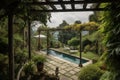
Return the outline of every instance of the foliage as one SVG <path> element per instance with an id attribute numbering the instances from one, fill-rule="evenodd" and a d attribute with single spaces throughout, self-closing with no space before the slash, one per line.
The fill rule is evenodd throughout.
<path id="1" fill-rule="evenodd" d="M 82 80 L 99 80 L 99 79 L 103 73 L 97 66 L 93 65 L 89 65 L 87 66 L 82 68 L 79 73 L 79 78 L 77 79 Z"/>
<path id="2" fill-rule="evenodd" d="M 92 21 L 99 23 L 100 22 L 99 17 L 100 19 L 100 12 L 98 11 L 93 11 L 93 14 L 89 15 L 89 19 L 90 23 Z M 95 7 L 99 5 L 95 4 L 92 4 L 91 8 L 92 7 Z"/>
<path id="3" fill-rule="evenodd" d="M 65 29 L 71 29 L 77 31 L 84 30 L 91 31 L 96 30 L 100 27 L 99 26 L 97 23 L 93 22 L 87 22 L 89 23 L 77 24 L 73 24 L 66 26 L 65 25 Z"/>
<path id="4" fill-rule="evenodd" d="M 8 54 L 8 42 L 7 38 L 3 37 L 0 37 L 0 53 L 6 54 L 7 52 Z"/>
<path id="5" fill-rule="evenodd" d="M 46 61 L 46 57 L 43 55 L 34 55 L 33 58 L 33 60 L 35 63 L 40 62 L 45 62 Z"/>
<path id="6" fill-rule="evenodd" d="M 101 76 L 100 80 L 120 80 L 120 75 L 118 74 L 107 71 Z"/>
<path id="7" fill-rule="evenodd" d="M 25 73 L 27 74 L 25 75 L 34 74 L 36 71 L 36 66 L 33 61 L 29 61 L 26 65 L 25 63 L 24 69 Z"/>
<path id="8" fill-rule="evenodd" d="M 59 25 L 57 28 L 64 28 L 64 27 L 69 25 L 64 19 L 63 22 L 60 24 Z"/>
<path id="9" fill-rule="evenodd" d="M 68 40 L 68 45 L 71 46 L 78 46 L 80 41 L 79 40 L 77 37 L 74 37 L 70 40 Z"/>
<path id="10" fill-rule="evenodd" d="M 109 12 L 105 12 L 101 15 L 103 15 L 102 18 L 103 21 L 102 22 L 103 26 L 102 24 L 102 29 L 105 34 L 106 34 L 105 37 L 104 41 L 106 45 L 107 49 L 107 51 L 106 60 L 105 60 L 107 65 L 110 70 L 110 71 L 114 72 L 118 72 L 116 73 L 120 72 L 120 67 L 117 66 L 120 66 L 119 62 L 118 62 L 120 59 L 120 36 L 119 38 L 120 32 L 120 26 L 119 28 L 120 24 L 119 22 L 120 16 L 120 11 L 115 11 L 114 12 L 113 7 L 120 8 L 120 4 L 119 3 L 115 3 L 113 4 L 107 4 L 107 8 L 111 9 L 110 10 Z"/>
<path id="11" fill-rule="evenodd" d="M 89 59 L 95 59 L 93 58 L 99 59 L 100 56 L 99 55 L 92 52 L 85 52 L 87 53 L 82 53 L 82 56 Z"/>
<path id="12" fill-rule="evenodd" d="M 77 20 L 73 23 L 76 24 L 81 24 L 81 21 L 79 20 Z"/>
<path id="13" fill-rule="evenodd" d="M 48 19 L 50 18 L 50 13 L 41 13 L 37 14 L 31 13 L 33 14 L 29 15 L 29 10 L 32 9 L 39 9 L 39 10 L 43 8 L 47 8 L 44 6 L 36 6 L 32 5 L 32 6 L 24 4 L 21 4 L 21 1 L 25 2 L 29 2 L 30 0 L 9 0 L 11 1 L 5 0 L 1 0 L 0 7 L 0 35 L 1 33 L 0 40 L 0 54 L 4 54 L 8 53 L 8 14 L 12 13 L 14 14 L 13 21 L 13 29 L 14 27 L 13 32 L 14 38 L 13 42 L 14 46 L 14 50 L 13 48 L 15 55 L 15 63 L 16 61 L 15 65 L 20 63 L 20 64 L 24 62 L 28 59 L 27 56 L 29 55 L 25 54 L 28 52 L 22 48 L 28 47 L 27 46 L 28 36 L 28 34 L 25 30 L 25 28 L 27 32 L 28 27 L 28 23 L 27 22 L 29 18 L 31 23 L 32 20 L 39 20 L 41 23 L 46 24 Z M 5 63 L 5 66 L 4 63 L 6 60 L 3 59 L 3 60 L 2 64 L 0 60 L 0 79 L 1 80 L 8 80 L 5 78 L 8 78 L 7 72 L 8 70 L 8 63 Z M 26 71 L 30 71 L 29 72 L 33 69 L 28 65 L 26 69 Z M 7 56 L 3 55 L 2 58 L 0 57 L 1 60 L 3 58 Z M 15 68 L 15 72 L 17 68 L 18 69 L 16 66 Z M 36 0 L 37 2 L 39 0 Z M 35 1 L 33 0 L 30 1 Z M 1 71 L 2 70 L 4 71 Z"/>
<path id="14" fill-rule="evenodd" d="M 74 36 L 78 34 L 74 31 L 69 30 L 65 30 L 63 31 L 59 31 L 58 38 L 58 40 L 62 43 L 67 44 L 68 40 L 69 40 L 73 37 L 76 37 Z M 70 25 L 65 21 L 63 21 L 59 26 L 58 28 L 66 28 L 64 27 Z"/>
<path id="15" fill-rule="evenodd" d="M 105 34 L 104 41 L 104 42 L 106 46 L 105 46 L 107 50 L 106 51 L 103 55 L 101 59 L 104 59 L 104 61 L 106 65 L 109 72 L 107 72 L 102 76 L 100 80 L 118 80 L 120 79 L 119 75 L 120 77 L 120 67 L 117 66 L 120 66 L 119 62 L 120 58 L 120 36 L 119 38 L 120 32 L 120 25 L 119 21 L 120 17 L 120 13 L 119 9 L 118 11 L 113 10 L 113 8 L 120 8 L 120 3 L 112 3 L 110 4 L 103 4 L 100 6 L 105 6 L 105 7 L 110 9 L 110 11 L 108 11 L 101 13 L 102 17 L 101 15 L 102 19 L 101 17 L 102 22 L 100 23 L 102 23 L 101 27 L 101 31 Z"/>
<path id="16" fill-rule="evenodd" d="M 8 62 L 8 57 L 7 56 L 0 53 L 0 62 L 1 64 L 4 63 L 2 64 L 7 64 Z M 0 67 L 3 68 L 5 67 Z M 5 65 L 1 65 L 3 66 Z"/>
<path id="17" fill-rule="evenodd" d="M 90 45 L 86 45 L 84 49 L 85 54 L 86 52 L 90 51 L 90 47 L 91 49 Z"/>
<path id="18" fill-rule="evenodd" d="M 93 33 L 89 35 L 90 34 L 83 36 L 82 40 L 84 41 L 88 39 L 88 40 L 92 42 L 98 39 L 101 39 L 102 41 L 102 37 L 103 37 L 101 32 L 99 31 L 94 31 Z"/>
<path id="19" fill-rule="evenodd" d="M 20 63 L 21 64 L 27 61 L 28 57 L 28 54 L 26 49 L 22 50 L 20 49 L 18 50 L 17 48 L 17 53 L 15 55 L 15 62 L 19 64 Z"/>
<path id="20" fill-rule="evenodd" d="M 82 41 L 82 46 L 84 51 L 84 49 L 89 50 L 90 50 L 90 47 L 85 47 L 88 46 L 92 45 L 92 41 L 90 41 L 87 37 L 86 39 Z M 84 37 L 83 36 L 83 38 L 84 38 Z"/>
<path id="21" fill-rule="evenodd" d="M 89 21 L 93 21 L 97 22 L 97 19 L 95 15 L 93 14 L 92 13 L 89 17 Z"/>
<path id="22" fill-rule="evenodd" d="M 0 53 L 0 79 L 3 80 L 8 80 L 8 56 L 4 55 Z"/>

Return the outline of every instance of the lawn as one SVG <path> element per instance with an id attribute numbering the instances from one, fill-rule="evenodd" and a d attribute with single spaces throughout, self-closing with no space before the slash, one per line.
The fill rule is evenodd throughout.
<path id="1" fill-rule="evenodd" d="M 82 57 L 84 57 L 90 59 L 99 59 L 100 56 L 94 53 L 90 52 L 85 52 L 87 53 L 82 53 Z M 75 55 L 79 56 L 79 52 L 75 54 Z"/>
<path id="2" fill-rule="evenodd" d="M 94 53 L 90 52 L 83 53 L 82 51 L 82 57 L 90 59 L 99 59 L 100 56 Z M 67 53 L 73 55 L 80 57 L 79 56 L 79 52 L 75 53 L 71 53 L 67 50 L 62 49 L 64 48 L 58 48 L 60 49 L 56 49 L 56 50 Z"/>

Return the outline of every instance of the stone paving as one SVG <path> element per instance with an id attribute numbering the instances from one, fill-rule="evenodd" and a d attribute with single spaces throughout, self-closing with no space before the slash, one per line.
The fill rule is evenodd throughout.
<path id="1" fill-rule="evenodd" d="M 55 71 L 56 67 L 59 67 L 59 74 L 60 80 L 78 80 L 78 76 L 80 69 L 80 67 L 76 64 L 70 62 L 57 57 L 50 55 L 45 56 L 47 57 L 47 61 L 45 63 L 45 67 L 44 67 L 47 72 L 51 74 L 55 74 Z M 83 64 L 83 66 L 85 66 L 92 63 L 91 61 L 88 62 Z M 47 53 L 43 52 L 42 53 L 41 51 L 36 53 L 40 54 L 45 54 Z"/>
<path id="2" fill-rule="evenodd" d="M 48 70 L 48 73 L 53 74 L 55 74 L 55 71 L 56 67 L 59 67 L 59 74 L 60 80 L 79 80 L 77 78 L 79 77 L 77 76 L 80 70 L 80 66 L 79 68 L 78 65 L 73 63 L 67 62 L 65 61 L 50 55 L 48 56 L 47 57 L 47 62 L 45 64 L 45 68 L 47 72 Z"/>

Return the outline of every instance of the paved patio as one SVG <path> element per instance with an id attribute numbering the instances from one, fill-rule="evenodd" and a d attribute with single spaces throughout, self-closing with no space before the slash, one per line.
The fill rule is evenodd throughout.
<path id="1" fill-rule="evenodd" d="M 47 61 L 45 63 L 45 67 L 44 68 L 47 72 L 51 74 L 55 74 L 55 71 L 56 67 L 59 67 L 59 74 L 60 80 L 78 80 L 78 75 L 80 70 L 80 66 L 79 68 L 78 64 L 72 63 L 68 61 L 62 59 L 51 55 L 48 55 L 47 57 Z M 82 65 L 85 66 L 89 64 L 91 64 L 91 61 L 88 62 Z M 41 53 L 46 54 L 43 52 L 38 52 L 38 54 L 43 54 Z"/>
<path id="2" fill-rule="evenodd" d="M 56 67 L 59 67 L 59 72 L 60 80 L 79 80 L 77 78 L 79 77 L 77 76 L 80 70 L 80 66 L 79 68 L 77 64 L 76 64 L 65 61 L 53 56 L 49 55 L 48 57 L 47 55 L 47 62 L 45 64 L 45 70 L 46 70 L 49 72 L 47 73 L 54 74 L 55 72 Z"/>

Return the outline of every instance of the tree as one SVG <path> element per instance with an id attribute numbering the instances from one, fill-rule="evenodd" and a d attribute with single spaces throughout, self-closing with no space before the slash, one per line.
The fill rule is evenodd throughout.
<path id="1" fill-rule="evenodd" d="M 77 37 L 74 37 L 70 40 L 68 40 L 68 45 L 70 46 L 74 46 L 74 47 L 78 46 L 80 41 Z"/>
<path id="2" fill-rule="evenodd" d="M 65 30 L 63 31 L 59 31 L 58 40 L 63 43 L 66 44 L 67 44 L 68 40 L 69 40 L 73 37 L 76 37 L 74 36 L 78 34 L 74 31 L 69 30 Z M 63 21 L 59 26 L 58 28 L 65 28 L 65 26 L 69 26 L 69 25 L 64 19 Z"/>
<path id="3" fill-rule="evenodd" d="M 79 20 L 78 20 L 73 23 L 75 24 L 79 24 L 83 23 Z"/>
<path id="4" fill-rule="evenodd" d="M 91 14 L 89 17 L 89 20 L 90 22 L 93 21 L 97 22 L 97 18 L 96 18 L 95 14 Z"/>
<path id="5" fill-rule="evenodd" d="M 91 21 L 98 23 L 100 22 L 99 17 L 101 16 L 99 14 L 101 13 L 98 11 L 93 11 L 93 14 L 89 15 L 89 22 L 93 22 Z M 93 3 L 91 7 L 95 7 L 94 8 L 97 6 L 99 7 L 99 5 L 95 3 L 94 4 Z"/>

